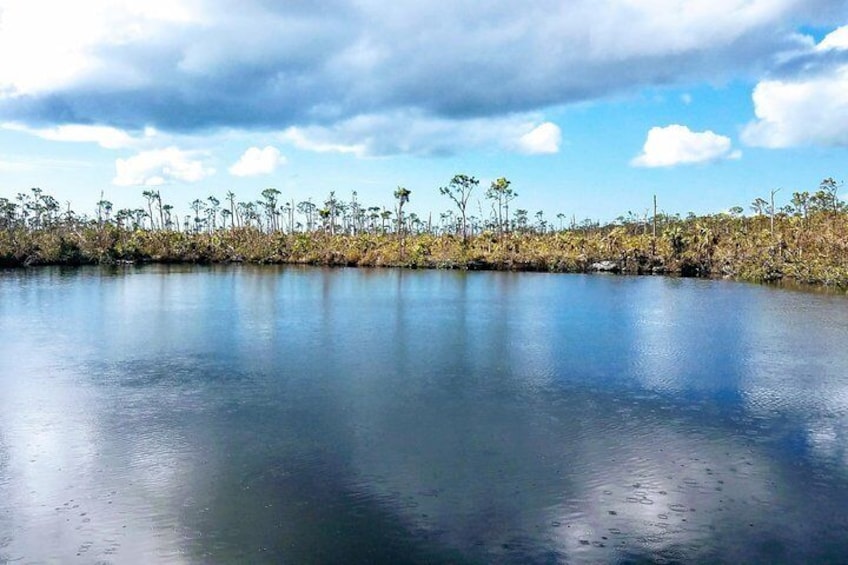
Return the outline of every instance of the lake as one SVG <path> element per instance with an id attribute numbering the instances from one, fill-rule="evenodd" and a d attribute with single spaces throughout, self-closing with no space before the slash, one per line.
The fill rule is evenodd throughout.
<path id="1" fill-rule="evenodd" d="M 784 562 L 845 561 L 848 541 L 848 297 L 727 282 L 671 278 L 242 266 L 0 270 L 0 563 L 448 562 Z"/>

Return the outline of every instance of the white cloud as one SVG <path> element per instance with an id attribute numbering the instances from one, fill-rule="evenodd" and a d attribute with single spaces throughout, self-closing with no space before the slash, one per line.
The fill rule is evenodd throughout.
<path id="1" fill-rule="evenodd" d="M 827 63 L 826 59 L 820 72 L 782 79 L 766 80 L 757 84 L 752 94 L 757 119 L 746 126 L 742 134 L 742 140 L 749 145 L 773 148 L 781 148 L 802 145 L 848 146 L 848 63 L 842 62 Z M 848 25 L 829 34 L 815 47 L 813 57 L 827 57 L 829 53 L 848 50 Z M 845 56 L 831 60 L 846 61 Z"/>
<path id="2" fill-rule="evenodd" d="M 389 9 L 383 0 L 334 0 L 330 3 L 241 0 L 234 14 L 232 0 L 75 0 L 3 0 L 0 53 L 21 55 L 0 57 L 0 119 L 40 123 L 98 123 L 137 129 L 151 123 L 165 131 L 208 131 L 214 128 L 298 127 L 402 110 L 459 119 L 484 116 L 507 116 L 655 85 L 747 78 L 773 62 L 778 54 L 798 48 L 805 42 L 794 30 L 803 25 L 826 25 L 844 13 L 844 0 L 537 0 L 517 6 L 509 0 L 436 2 L 432 0 L 396 0 Z"/>
<path id="3" fill-rule="evenodd" d="M 641 154 L 632 160 L 631 165 L 639 167 L 669 167 L 681 164 L 690 164 L 711 162 L 723 159 L 738 159 L 742 154 L 738 151 L 733 151 L 731 139 L 708 130 L 703 132 L 693 132 L 686 126 L 674 124 L 666 127 L 654 127 L 649 131 Z"/>
<path id="4" fill-rule="evenodd" d="M 551 122 L 544 122 L 519 138 L 519 146 L 522 151 L 529 154 L 553 154 L 559 152 L 561 141 L 561 130 L 557 125 Z"/>
<path id="5" fill-rule="evenodd" d="M 23 124 L 15 122 L 11 122 L 0 125 L 3 129 L 24 132 L 47 140 L 69 142 L 85 142 L 96 143 L 106 149 L 117 149 L 132 146 L 138 143 L 142 138 L 133 136 L 122 130 L 107 126 L 97 126 L 73 124 L 63 125 L 50 128 L 30 128 Z M 148 127 L 143 134 L 144 138 L 149 138 L 155 136 L 155 131 Z"/>
<path id="6" fill-rule="evenodd" d="M 299 149 L 320 153 L 333 153 L 350 154 L 361 157 L 367 153 L 365 145 L 353 143 L 348 144 L 342 143 L 335 143 L 329 140 L 335 137 L 346 137 L 344 132 L 334 132 L 331 128 L 313 126 L 304 128 L 296 127 L 290 127 L 281 134 L 281 139 L 291 143 Z"/>
<path id="7" fill-rule="evenodd" d="M 112 183 L 118 186 L 157 186 L 173 182 L 185 182 L 189 183 L 198 182 L 215 173 L 214 169 L 206 167 L 199 152 L 179 150 L 176 146 L 163 149 L 144 151 L 130 158 L 116 160 L 116 175 Z"/>
<path id="8" fill-rule="evenodd" d="M 840 50 L 844 50 L 848 49 L 848 25 L 846 25 L 837 29 L 826 36 L 816 47 L 816 51 Z"/>
<path id="9" fill-rule="evenodd" d="M 432 0 L 396 0 L 389 9 L 382 0 L 332 0 L 330 9 L 323 3 L 241 0 L 235 15 L 232 0 L 76 0 L 0 0 L 0 120 L 24 123 L 52 139 L 92 141 L 107 147 L 125 147 L 131 142 L 115 131 L 65 131 L 71 122 L 126 129 L 128 135 L 151 123 L 167 134 L 284 128 L 288 142 L 305 149 L 367 155 L 401 152 L 432 154 L 493 145 L 530 153 L 555 153 L 560 145 L 554 124 L 543 124 L 537 115 L 544 109 L 658 85 L 686 85 L 754 77 L 789 53 L 810 49 L 810 40 L 795 32 L 800 26 L 823 27 L 844 16 L 844 0 L 531 0 L 520 7 L 507 0 L 436 2 Z M 430 116 L 413 122 L 414 131 L 401 132 L 390 123 L 398 115 Z M 844 30 L 819 44 L 823 52 L 846 44 Z"/>
<path id="10" fill-rule="evenodd" d="M 44 92 L 67 86 L 110 66 L 107 60 L 109 47 L 117 47 L 149 39 L 161 33 L 166 25 L 179 23 L 185 25 L 198 18 L 183 0 L 149 0 L 140 3 L 129 0 L 78 0 L 74 2 L 57 2 L 53 0 L 3 0 L 0 16 L 0 52 L 6 56 L 0 57 L 0 99 L 3 92 L 14 96 Z"/>
<path id="11" fill-rule="evenodd" d="M 499 149 L 529 154 L 558 152 L 561 139 L 560 128 L 551 122 L 541 122 L 537 113 L 499 118 L 479 118 L 455 120 L 430 116 L 417 112 L 399 111 L 388 114 L 363 115 L 328 126 L 291 127 L 281 133 L 281 139 L 300 149 L 322 153 L 333 152 L 365 157 L 405 154 L 426 156 L 452 154 L 465 149 Z"/>
<path id="12" fill-rule="evenodd" d="M 273 173 L 277 168 L 286 163 L 286 158 L 282 155 L 278 149 L 272 146 L 267 146 L 264 148 L 252 147 L 245 151 L 245 152 L 237 162 L 228 169 L 231 175 L 242 177 L 249 176 L 253 176 Z"/>

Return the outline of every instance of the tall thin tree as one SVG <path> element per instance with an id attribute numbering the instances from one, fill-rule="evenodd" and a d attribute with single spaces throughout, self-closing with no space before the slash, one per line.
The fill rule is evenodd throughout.
<path id="1" fill-rule="evenodd" d="M 463 174 L 456 174 L 447 186 L 440 187 L 439 191 L 443 195 L 448 196 L 455 204 L 459 210 L 461 221 L 461 234 L 464 242 L 468 236 L 466 211 L 469 198 L 474 188 L 479 185 L 479 180 L 474 177 Z"/>

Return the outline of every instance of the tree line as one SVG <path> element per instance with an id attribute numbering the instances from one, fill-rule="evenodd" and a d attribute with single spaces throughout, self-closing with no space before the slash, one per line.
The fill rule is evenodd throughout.
<path id="1" fill-rule="evenodd" d="M 488 230 L 503 234 L 512 230 L 527 231 L 547 231 L 555 228 L 554 222 L 548 221 L 541 210 L 531 215 L 527 209 L 516 208 L 511 211 L 509 206 L 518 196 L 508 179 L 501 177 L 492 182 L 483 194 L 487 215 L 479 199 L 477 214 L 468 207 L 473 192 L 479 192 L 480 181 L 473 176 L 458 173 L 445 185 L 438 189 L 455 207 L 424 218 L 415 213 L 404 214 L 404 206 L 410 202 L 412 191 L 402 186 L 394 190 L 394 205 L 364 205 L 354 190 L 346 201 L 332 190 L 324 201 L 284 199 L 280 190 L 273 188 L 263 189 L 258 200 L 239 201 L 234 192 L 228 191 L 222 200 L 214 195 L 195 199 L 188 204 L 188 213 L 180 215 L 173 204 L 164 201 L 160 190 L 147 189 L 142 192 L 144 205 L 134 208 L 115 208 L 112 202 L 102 196 L 96 203 L 94 215 L 78 214 L 67 203 L 64 207 L 54 198 L 38 187 L 19 194 L 13 199 L 0 196 L 0 229 L 15 226 L 37 229 L 60 222 L 94 222 L 97 226 L 114 225 L 122 229 L 138 229 L 176 231 L 190 233 L 211 232 L 221 229 L 253 228 L 265 232 L 305 233 L 318 231 L 355 235 L 359 233 L 436 234 L 454 233 L 465 238 Z M 557 214 L 559 225 L 563 229 L 564 214 Z M 571 227 L 575 227 L 577 221 L 572 218 Z M 590 225 L 592 221 L 584 220 L 583 225 Z"/>
<path id="2" fill-rule="evenodd" d="M 774 190 L 750 203 L 750 215 L 740 205 L 714 215 L 669 214 L 656 208 L 641 214 L 629 212 L 606 224 L 557 214 L 549 219 L 542 210 L 532 214 L 516 205 L 518 195 L 507 178 L 495 179 L 484 191 L 474 176 L 458 174 L 438 190 L 451 209 L 425 218 L 405 211 L 414 193 L 401 185 L 394 190 L 391 207 L 363 204 L 355 191 L 346 200 L 331 192 L 323 202 L 286 200 L 276 188 L 266 188 L 256 201 L 240 201 L 232 191 L 222 199 L 212 196 L 194 199 L 183 216 L 154 189 L 144 189 L 142 207 L 117 209 L 101 195 L 92 216 L 77 213 L 37 187 L 11 198 L 0 197 L 0 265 L 105 263 L 134 261 L 239 261 L 341 265 L 503 269 L 581 272 L 602 269 L 631 273 L 666 273 L 701 276 L 722 276 L 763 281 L 783 279 L 815 284 L 848 286 L 848 209 L 838 194 L 842 185 L 831 178 L 824 179 L 816 190 L 793 192 L 780 207 L 774 200 L 782 191 Z M 482 196 L 470 207 L 474 195 Z"/>

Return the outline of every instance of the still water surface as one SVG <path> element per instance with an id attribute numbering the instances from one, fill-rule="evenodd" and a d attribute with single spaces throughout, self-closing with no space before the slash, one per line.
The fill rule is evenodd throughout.
<path id="1" fill-rule="evenodd" d="M 127 269 L 38 269 L 0 272 L 0 563 L 437 562 L 840 561 L 848 550 L 848 298 L 713 281 L 533 274 L 241 267 L 150 267 Z"/>

